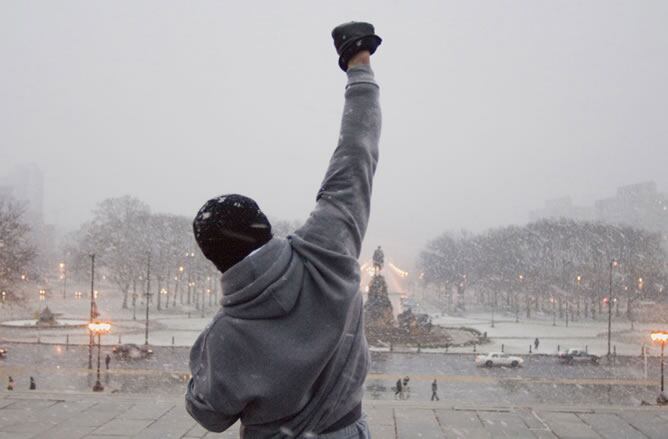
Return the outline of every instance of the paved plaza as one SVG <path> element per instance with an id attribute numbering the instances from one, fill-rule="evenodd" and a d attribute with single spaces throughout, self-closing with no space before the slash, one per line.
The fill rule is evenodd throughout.
<path id="1" fill-rule="evenodd" d="M 545 439 L 588 438 L 668 439 L 668 408 L 650 407 L 572 407 L 553 406 L 515 407 L 468 405 L 446 400 L 434 403 L 401 401 L 364 401 L 374 439 L 497 438 L 528 438 Z M 4 392 L 0 393 L 0 439 L 92 439 L 149 438 L 162 439 L 193 438 L 238 438 L 238 426 L 220 434 L 207 432 L 195 423 L 186 412 L 181 398 L 78 393 Z"/>

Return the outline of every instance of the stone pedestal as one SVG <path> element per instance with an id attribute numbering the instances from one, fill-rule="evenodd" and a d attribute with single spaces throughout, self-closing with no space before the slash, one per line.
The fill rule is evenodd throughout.
<path id="1" fill-rule="evenodd" d="M 394 327 L 394 321 L 392 305 L 390 301 L 386 282 L 382 275 L 377 274 L 373 276 L 369 286 L 368 297 L 364 307 L 365 315 L 365 324 L 368 330 L 380 330 L 389 329 Z"/>

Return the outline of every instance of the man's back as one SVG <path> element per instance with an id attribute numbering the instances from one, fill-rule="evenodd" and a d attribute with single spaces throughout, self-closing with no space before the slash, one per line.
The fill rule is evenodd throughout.
<path id="1" fill-rule="evenodd" d="M 222 431 L 241 418 L 244 438 L 298 437 L 306 433 L 321 433 L 359 410 L 368 363 L 368 349 L 364 335 L 358 259 L 369 216 L 372 180 L 377 161 L 381 119 L 378 98 L 378 87 L 368 64 L 348 69 L 348 82 L 340 140 L 318 195 L 316 207 L 302 228 L 286 240 L 273 238 L 262 247 L 225 272 L 222 278 L 223 307 L 212 323 L 200 336 L 190 352 L 192 376 L 186 397 L 187 409 L 208 430 Z"/>
<path id="2" fill-rule="evenodd" d="M 274 238 L 245 264 L 241 264 L 223 278 L 223 289 L 227 288 L 223 309 L 193 347 L 191 361 L 193 376 L 199 378 L 193 392 L 204 392 L 205 398 L 213 412 L 210 417 L 201 411 L 199 420 L 216 431 L 240 417 L 245 427 L 245 437 L 270 437 L 278 430 L 300 433 L 324 430 L 355 407 L 361 401 L 362 389 L 368 366 L 368 351 L 362 325 L 362 300 L 357 291 L 356 277 L 349 274 L 356 269 L 349 258 L 333 255 L 296 236 L 289 240 Z M 202 355 L 208 359 L 209 369 L 202 369 Z M 198 404 L 193 404 L 191 413 L 197 414 Z M 224 418 L 228 419 L 222 424 L 214 425 Z M 248 276 L 256 278 L 247 284 Z"/>

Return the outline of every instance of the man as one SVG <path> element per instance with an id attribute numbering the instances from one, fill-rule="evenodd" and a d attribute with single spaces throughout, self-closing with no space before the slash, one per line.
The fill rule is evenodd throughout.
<path id="1" fill-rule="evenodd" d="M 437 381 L 438 380 L 434 379 L 431 385 L 432 393 L 431 397 L 431 401 L 437 400 L 435 401 L 440 401 L 440 400 L 437 394 L 438 388 Z"/>
<path id="2" fill-rule="evenodd" d="M 399 378 L 396 383 L 395 388 L 395 393 L 394 395 L 396 400 L 397 396 L 398 396 L 399 399 L 403 399 L 403 387 L 402 380 L 403 379 Z"/>
<path id="3" fill-rule="evenodd" d="M 190 356 L 191 377 L 186 394 L 186 409 L 207 430 L 222 432 L 240 419 L 242 439 L 293 437 L 369 438 L 368 427 L 361 410 L 363 386 L 368 367 L 368 349 L 364 333 L 362 297 L 359 293 L 360 273 L 358 259 L 369 216 L 372 181 L 377 162 L 381 120 L 378 92 L 369 60 L 381 41 L 369 23 L 349 23 L 335 28 L 332 34 L 339 58 L 339 65 L 348 75 L 339 141 L 316 199 L 316 206 L 303 226 L 286 239 L 273 237 L 268 220 L 252 199 L 239 195 L 224 195 L 208 201 L 199 211 L 193 223 L 195 237 L 203 253 L 222 273 L 223 307 L 193 345 Z"/>
<path id="4" fill-rule="evenodd" d="M 111 358 L 109 354 L 108 353 L 105 357 L 105 365 L 107 370 L 109 369 L 109 365 L 110 365 Z"/>

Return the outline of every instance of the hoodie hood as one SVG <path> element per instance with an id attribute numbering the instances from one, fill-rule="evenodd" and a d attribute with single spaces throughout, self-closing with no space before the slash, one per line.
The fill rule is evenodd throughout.
<path id="1" fill-rule="evenodd" d="M 221 303 L 225 314 L 240 319 L 262 319 L 279 317 L 289 313 L 293 308 L 300 294 L 304 271 L 304 264 L 298 260 L 299 256 L 293 251 L 287 239 L 274 237 L 263 246 L 224 273 L 221 279 L 223 296 Z"/>

